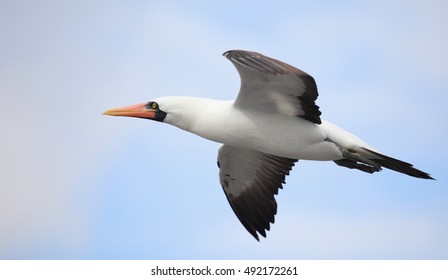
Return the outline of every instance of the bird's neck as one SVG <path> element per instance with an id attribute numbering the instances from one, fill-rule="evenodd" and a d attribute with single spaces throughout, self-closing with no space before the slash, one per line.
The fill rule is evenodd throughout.
<path id="1" fill-rule="evenodd" d="M 170 110 L 166 119 L 165 122 L 184 130 L 191 132 L 205 138 L 216 141 L 214 134 L 226 121 L 225 117 L 228 116 L 233 107 L 233 101 L 226 101 L 192 97 L 176 97 L 176 102 Z"/>

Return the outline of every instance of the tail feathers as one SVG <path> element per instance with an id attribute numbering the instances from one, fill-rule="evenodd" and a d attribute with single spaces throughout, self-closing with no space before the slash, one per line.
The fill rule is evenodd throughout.
<path id="1" fill-rule="evenodd" d="M 335 163 L 341 166 L 353 169 L 358 169 L 365 172 L 372 173 L 379 171 L 381 171 L 381 166 L 407 175 L 419 178 L 426 179 L 430 179 L 434 180 L 429 174 L 418 169 L 414 168 L 412 164 L 392 158 L 371 150 L 366 148 L 361 148 L 354 150 L 343 150 L 344 159 L 336 160 Z"/>

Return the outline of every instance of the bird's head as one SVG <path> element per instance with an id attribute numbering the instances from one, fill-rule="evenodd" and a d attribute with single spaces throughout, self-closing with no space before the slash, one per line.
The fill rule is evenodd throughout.
<path id="1" fill-rule="evenodd" d="M 151 101 L 146 103 L 142 103 L 130 106 L 111 109 L 104 112 L 105 115 L 131 117 L 142 118 L 163 122 L 168 114 L 160 108 L 158 102 L 154 101 Z"/>
<path id="2" fill-rule="evenodd" d="M 170 124 L 182 129 L 190 131 L 191 126 L 202 110 L 198 110 L 197 108 L 206 107 L 207 103 L 203 103 L 203 99 L 190 97 L 176 96 L 167 96 L 155 99 L 151 101 L 130 106 L 112 109 L 105 111 L 103 114 L 107 115 L 118 116 L 132 117 L 148 119 Z"/>

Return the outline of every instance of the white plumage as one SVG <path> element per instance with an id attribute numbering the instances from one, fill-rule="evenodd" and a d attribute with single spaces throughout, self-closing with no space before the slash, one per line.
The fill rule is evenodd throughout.
<path id="1" fill-rule="evenodd" d="M 235 101 L 223 101 L 191 97 L 172 96 L 159 98 L 149 102 L 128 107 L 109 110 L 104 114 L 120 116 L 128 116 L 151 119 L 167 123 L 205 138 L 223 144 L 218 153 L 218 161 L 220 182 L 231 206 L 237 216 L 248 231 L 258 240 L 258 233 L 264 236 L 274 222 L 277 206 L 274 196 L 278 191 L 292 167 L 300 159 L 333 161 L 341 166 L 358 169 L 370 173 L 379 171 L 384 167 L 418 178 L 432 179 L 429 174 L 414 168 L 411 164 L 383 155 L 357 137 L 335 125 L 320 118 L 321 112 L 315 102 L 318 96 L 316 83 L 310 75 L 285 63 L 254 52 L 236 50 L 223 53 L 235 66 L 241 76 L 241 89 Z"/>

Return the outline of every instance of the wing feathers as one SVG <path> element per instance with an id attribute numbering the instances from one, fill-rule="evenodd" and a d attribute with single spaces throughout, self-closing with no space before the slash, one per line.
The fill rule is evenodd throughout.
<path id="1" fill-rule="evenodd" d="M 227 145 L 223 145 L 219 150 L 218 159 L 218 165 L 220 168 L 220 179 L 222 187 L 233 210 L 243 225 L 253 237 L 259 240 L 258 234 L 266 237 L 266 230 L 270 230 L 270 223 L 274 223 L 275 219 L 274 217 L 277 212 L 277 204 L 274 197 L 282 186 L 285 178 L 297 160 L 293 159 L 279 157 L 252 150 L 239 148 Z"/>
<path id="2" fill-rule="evenodd" d="M 277 108 L 277 113 L 290 115 L 291 111 L 284 108 L 295 108 L 293 113 L 297 116 L 317 124 L 321 124 L 319 107 L 314 103 L 318 96 L 317 86 L 313 78 L 306 73 L 292 66 L 278 60 L 267 57 L 258 53 L 239 50 L 233 50 L 224 53 L 224 56 L 230 60 L 238 70 L 241 80 L 241 89 L 235 104 L 239 106 L 244 106 L 257 107 L 266 113 L 266 109 Z M 285 102 L 291 104 L 285 107 Z M 271 106 L 274 104 L 278 106 Z"/>

